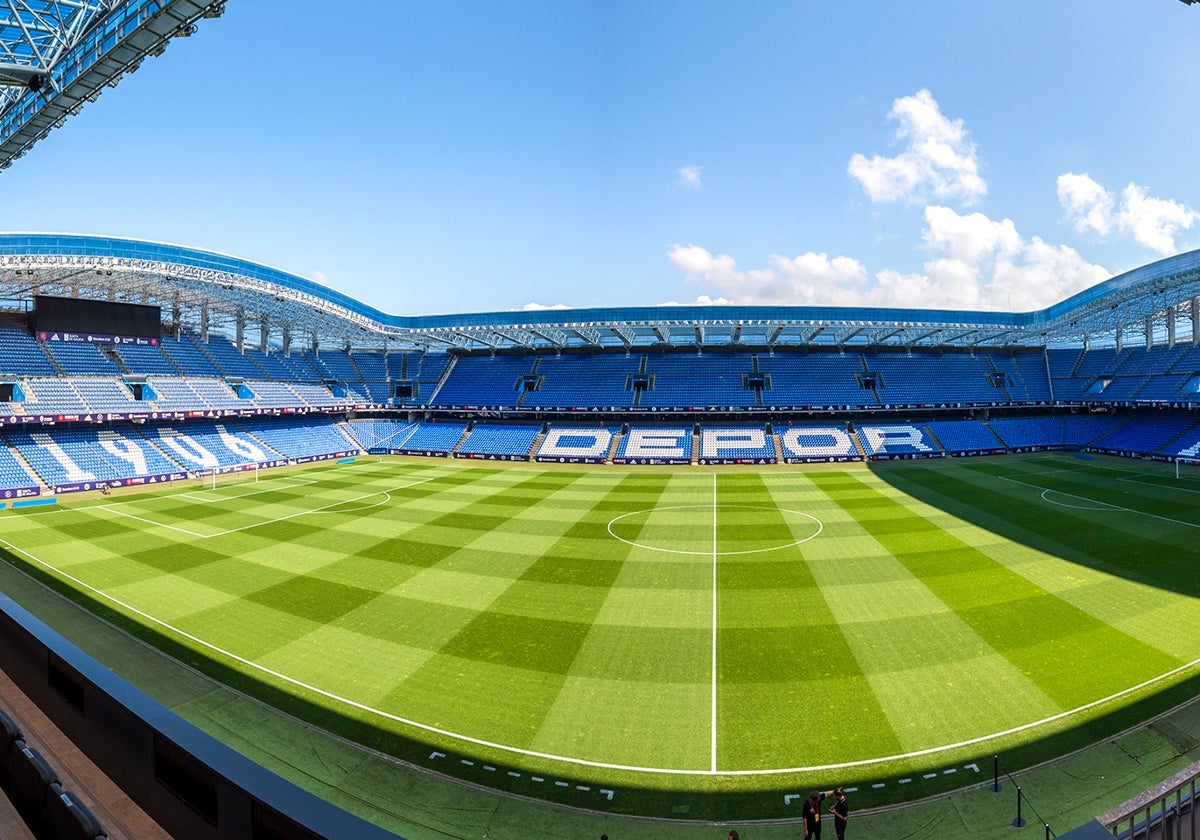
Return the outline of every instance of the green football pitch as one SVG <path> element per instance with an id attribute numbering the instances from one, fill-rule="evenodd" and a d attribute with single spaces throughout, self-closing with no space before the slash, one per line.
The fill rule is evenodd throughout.
<path id="1" fill-rule="evenodd" d="M 8 559 L 178 659 L 315 726 L 434 771 L 512 793 L 592 809 L 652 815 L 796 817 L 796 794 L 839 783 L 855 789 L 858 808 L 914 799 L 989 780 L 997 753 L 1009 770 L 1029 766 L 1101 740 L 1193 696 L 1200 649 L 1200 478 L 1178 477 L 1164 465 L 1043 455 L 889 465 L 735 471 L 484 467 L 444 460 L 386 459 L 258 476 L 3 513 L 0 543 Z"/>

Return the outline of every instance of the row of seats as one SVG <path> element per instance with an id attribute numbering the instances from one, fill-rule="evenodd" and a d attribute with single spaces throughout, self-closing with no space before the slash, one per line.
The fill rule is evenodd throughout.
<path id="1" fill-rule="evenodd" d="M 281 405 L 329 405 L 344 401 L 374 404 L 392 403 L 392 382 L 409 383 L 414 394 L 397 399 L 401 404 L 449 408 L 471 406 L 546 408 L 669 408 L 673 407 L 862 408 L 938 405 L 1023 404 L 1055 401 L 1131 402 L 1200 402 L 1200 349 L 1181 345 L 1151 349 L 942 352 L 933 350 L 836 352 L 831 350 L 724 353 L 664 352 L 452 356 L 432 354 L 345 351 L 297 352 L 288 356 L 251 348 L 240 350 L 224 336 L 163 338 L 158 346 L 118 345 L 106 354 L 97 344 L 40 343 L 16 328 L 0 328 L 0 376 L 21 377 L 27 391 L 26 412 L 67 413 L 137 409 L 137 401 L 113 384 L 126 375 L 148 376 L 162 394 L 168 410 Z M 225 380 L 244 379 L 254 397 L 239 397 Z M 107 385 L 63 385 L 101 378 Z M 341 382 L 336 393 L 321 383 Z"/>
<path id="2" fill-rule="evenodd" d="M 701 408 L 819 408 L 834 407 L 867 408 L 948 404 L 1010 404 L 1050 400 L 1050 388 L 1042 353 L 968 353 L 798 352 L 782 350 L 771 352 L 697 354 L 693 352 L 523 356 L 487 355 L 458 357 L 443 385 L 425 403 L 435 407 L 572 408 L 590 407 Z"/>
<path id="3" fill-rule="evenodd" d="M 82 379 L 32 378 L 22 381 L 26 401 L 8 405 L 7 413 L 43 414 L 136 413 L 222 409 L 321 407 L 339 406 L 347 403 L 383 405 L 389 401 L 387 383 L 371 383 L 349 389 L 339 395 L 324 385 L 316 383 L 248 381 L 234 387 L 224 380 L 200 378 L 168 378 L 156 376 L 147 378 L 142 400 L 136 400 L 130 387 L 115 379 Z"/>
<path id="4" fill-rule="evenodd" d="M 106 354 L 98 344 L 87 342 L 39 342 L 23 330 L 9 326 L 0 328 L 0 374 L 27 376 L 93 376 L 156 375 L 219 378 L 236 378 L 315 382 L 330 379 L 369 382 L 411 379 L 437 383 L 449 357 L 445 354 L 424 365 L 424 354 L 350 351 L 341 350 L 297 351 L 285 356 L 277 351 L 263 352 L 254 347 L 241 350 L 225 336 L 212 334 L 206 342 L 193 333 L 184 332 L 179 340 L 166 334 L 154 344 L 118 343 Z"/>
<path id="5" fill-rule="evenodd" d="M 360 446 L 332 417 L 314 416 L 297 423 L 283 418 L 256 418 L 237 420 L 195 420 L 185 424 L 144 424 L 121 423 L 103 427 L 82 426 L 6 427 L 0 440 L 7 445 L 0 447 L 0 490 L 33 487 L 40 481 L 50 487 L 105 482 L 115 482 L 137 477 L 201 471 L 359 450 Z M 14 454 L 15 450 L 32 469 L 37 478 L 33 478 Z"/>
<path id="6" fill-rule="evenodd" d="M 1131 453 L 1194 457 L 1191 449 L 1200 442 L 1200 420 L 1188 414 L 1114 416 L 1082 414 L 1015 418 L 936 420 L 914 423 L 858 423 L 857 432 L 866 456 L 953 454 L 1008 451 L 1032 448 L 1080 448 L 1089 446 Z M 468 435 L 465 422 L 411 424 L 396 420 L 354 421 L 346 425 L 365 450 L 380 448 L 437 453 L 529 455 L 540 425 L 475 423 Z M 753 460 L 776 457 L 774 442 L 762 425 L 731 424 L 703 424 L 697 457 Z M 614 457 L 621 459 L 690 459 L 693 445 L 691 428 L 635 423 L 622 438 Z M 604 427 L 554 425 L 533 456 L 548 458 L 578 456 L 593 458 L 606 453 L 614 431 Z M 858 456 L 844 427 L 800 425 L 774 428 L 785 457 L 816 448 L 831 456 Z"/>
<path id="7" fill-rule="evenodd" d="M 0 711 L 0 785 L 34 837 L 52 840 L 96 840 L 108 837 L 99 821 L 87 806 L 62 784 L 56 772 L 37 749 L 27 743 L 20 729 L 7 713 Z"/>
<path id="8" fill-rule="evenodd" d="M 9 426 L 0 439 L 0 491 L 44 485 L 54 487 L 223 468 L 360 450 L 387 450 L 444 455 L 454 452 L 477 457 L 500 456 L 598 460 L 608 457 L 614 432 L 603 426 L 553 426 L 534 452 L 534 445 L 543 427 L 533 424 L 442 422 L 411 423 L 391 418 L 339 422 L 325 415 L 149 424 L 118 423 L 105 426 Z M 857 436 L 866 457 L 923 456 L 1045 448 L 1095 448 L 1148 455 L 1195 457 L 1200 453 L 1200 421 L 1188 412 L 1125 415 L 1087 414 L 1013 418 L 934 420 L 917 423 L 858 423 Z M 771 434 L 763 424 L 706 424 L 699 433 L 698 459 L 770 460 L 777 457 L 806 459 L 860 457 L 845 426 L 777 426 Z M 690 461 L 693 454 L 693 428 L 642 423 L 627 427 L 613 456 L 622 461 Z"/>

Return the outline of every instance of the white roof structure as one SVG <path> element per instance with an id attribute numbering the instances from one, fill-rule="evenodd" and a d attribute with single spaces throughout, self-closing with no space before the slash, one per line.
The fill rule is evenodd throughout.
<path id="1" fill-rule="evenodd" d="M 28 309 L 35 293 L 160 305 L 168 325 L 223 331 L 240 342 L 255 339 L 258 345 L 298 343 L 342 347 L 472 351 L 610 349 L 662 346 L 702 349 L 727 345 L 754 347 L 937 347 L 960 348 L 1127 346 L 1200 341 L 1200 250 L 1180 254 L 1113 277 L 1044 310 L 1026 313 L 857 307 L 714 306 L 626 307 L 412 316 L 389 314 L 310 280 L 232 256 L 180 246 L 129 239 L 72 234 L 0 233 L 0 306 Z"/>

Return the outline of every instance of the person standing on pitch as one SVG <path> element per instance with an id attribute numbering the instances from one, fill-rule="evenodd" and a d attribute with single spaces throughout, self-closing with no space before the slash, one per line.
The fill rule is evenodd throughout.
<path id="1" fill-rule="evenodd" d="M 803 824 L 805 840 L 820 840 L 821 834 L 821 802 L 829 794 L 819 791 L 813 793 L 805 803 L 803 809 Z"/>
<path id="2" fill-rule="evenodd" d="M 835 798 L 835 804 L 831 807 L 830 812 L 834 817 L 835 830 L 838 840 L 844 840 L 846 825 L 848 821 L 848 804 L 843 788 L 839 787 L 833 791 Z"/>

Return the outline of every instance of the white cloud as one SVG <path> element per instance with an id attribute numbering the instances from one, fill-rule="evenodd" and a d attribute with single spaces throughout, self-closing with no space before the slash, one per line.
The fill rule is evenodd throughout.
<path id="1" fill-rule="evenodd" d="M 1064 245 L 1052 245 L 1035 236 L 1027 240 L 1020 236 L 1012 220 L 995 221 L 980 213 L 961 215 L 949 208 L 928 206 L 925 215 L 926 226 L 922 237 L 935 256 L 925 264 L 925 273 L 933 282 L 940 298 L 953 302 L 943 305 L 1009 311 L 1025 311 L 1048 306 L 1109 277 L 1111 273 L 1102 266 L 1088 263 L 1074 249 Z"/>
<path id="2" fill-rule="evenodd" d="M 1176 238 L 1181 231 L 1192 228 L 1200 218 L 1200 213 L 1177 201 L 1148 196 L 1146 188 L 1131 182 L 1123 190 L 1119 204 L 1112 193 L 1086 174 L 1065 173 L 1057 179 L 1058 197 L 1068 219 L 1080 233 L 1092 232 L 1103 238 L 1115 233 L 1132 239 L 1139 244 L 1160 254 L 1167 255 L 1177 252 Z"/>
<path id="3" fill-rule="evenodd" d="M 923 203 L 933 199 L 941 201 L 958 200 L 967 205 L 973 204 L 987 194 L 987 184 L 980 174 L 975 144 L 971 142 L 961 119 L 951 120 L 944 116 L 929 90 L 923 89 L 912 96 L 896 99 L 887 118 L 897 121 L 896 140 L 905 142 L 905 148 L 895 157 L 852 155 L 847 172 L 859 182 L 873 202 Z"/>
<path id="4" fill-rule="evenodd" d="M 570 309 L 568 305 L 560 303 L 550 305 L 546 305 L 535 302 L 531 302 L 526 304 L 522 307 L 521 311 L 534 311 L 557 310 Z"/>
<path id="5" fill-rule="evenodd" d="M 722 297 L 714 298 L 708 295 L 700 295 L 695 300 L 690 302 L 670 301 L 662 302 L 659 306 L 669 307 L 672 306 L 690 306 L 695 305 L 708 306 L 730 305 L 734 302 Z"/>
<path id="6" fill-rule="evenodd" d="M 1138 243 L 1163 255 L 1171 254 L 1177 251 L 1175 239 L 1181 230 L 1190 229 L 1200 218 L 1200 213 L 1173 200 L 1160 199 L 1147 196 L 1145 189 L 1131 182 L 1122 193 L 1121 206 L 1116 218 L 1121 231 L 1133 237 Z"/>
<path id="7" fill-rule="evenodd" d="M 678 184 L 681 188 L 699 190 L 702 185 L 702 174 L 705 166 L 700 165 L 688 165 L 679 168 L 677 171 L 678 179 Z"/>
<path id="8" fill-rule="evenodd" d="M 1065 173 L 1058 177 L 1056 184 L 1059 202 L 1077 231 L 1084 233 L 1091 231 L 1106 237 L 1112 228 L 1114 202 L 1112 194 L 1087 174 Z"/>
<path id="9" fill-rule="evenodd" d="M 765 269 L 740 270 L 731 256 L 723 254 L 714 255 L 700 246 L 675 244 L 668 255 L 672 262 L 683 271 L 688 281 L 713 287 L 718 294 L 703 294 L 697 302 L 754 305 L 796 305 L 850 303 L 849 294 L 866 284 L 867 272 L 860 262 L 847 257 L 830 258 L 825 254 L 809 253 L 793 258 L 772 255 Z"/>
<path id="10" fill-rule="evenodd" d="M 947 206 L 926 207 L 923 240 L 930 254 L 920 272 L 905 273 L 887 268 L 870 277 L 865 265 L 852 258 L 810 252 L 794 258 L 771 255 L 765 268 L 743 270 L 730 255 L 714 255 L 698 245 L 675 245 L 667 255 L 689 282 L 704 287 L 707 299 L 739 304 L 820 305 L 1023 311 L 1043 308 L 1111 276 L 1104 267 L 1088 263 L 1071 247 L 1050 245 L 1038 237 L 1023 239 L 1010 219 L 994 220 L 981 213 L 960 214 Z"/>

